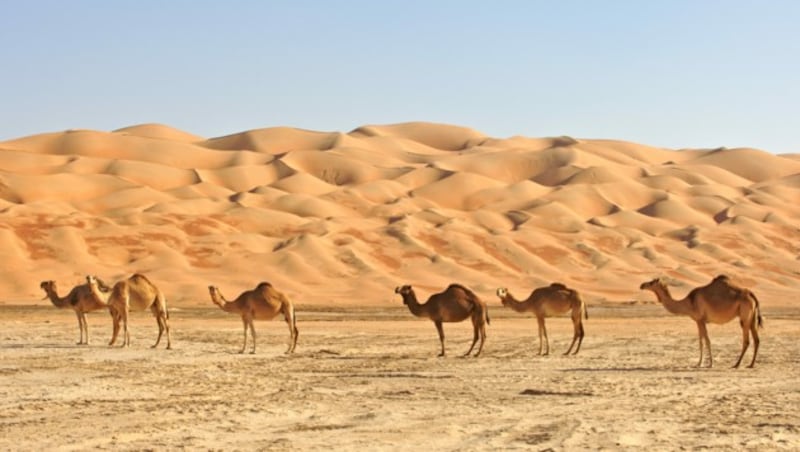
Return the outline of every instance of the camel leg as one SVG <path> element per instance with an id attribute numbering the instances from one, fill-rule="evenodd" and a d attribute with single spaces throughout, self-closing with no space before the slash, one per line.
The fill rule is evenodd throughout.
<path id="1" fill-rule="evenodd" d="M 169 316 L 167 311 L 165 306 L 165 308 L 162 314 L 162 318 L 166 334 L 167 344 L 166 348 L 167 350 L 171 350 L 171 338 L 169 322 Z"/>
<path id="2" fill-rule="evenodd" d="M 78 315 L 80 315 L 80 320 L 82 332 L 81 333 L 81 339 L 83 344 L 88 345 L 88 328 L 86 314 L 82 312 Z"/>
<path id="3" fill-rule="evenodd" d="M 79 336 L 80 334 L 79 340 L 76 345 L 82 345 L 83 343 L 83 330 L 84 332 L 83 325 L 83 320 L 80 312 L 76 311 L 76 316 L 78 321 L 79 327 Z"/>
<path id="4" fill-rule="evenodd" d="M 477 325 L 473 325 L 473 341 L 469 349 L 463 356 L 469 356 L 474 348 L 478 340 L 479 336 L 479 329 Z"/>
<path id="5" fill-rule="evenodd" d="M 485 323 L 481 322 L 479 326 L 480 338 L 480 343 L 478 349 L 478 350 L 475 355 L 475 357 L 477 357 L 481 354 L 482 350 L 485 340 L 486 336 L 485 327 Z"/>
<path id="6" fill-rule="evenodd" d="M 163 333 L 165 328 L 163 322 L 162 316 L 158 309 L 157 305 L 154 303 L 151 307 L 151 311 L 155 318 L 157 322 L 158 328 L 159 330 L 157 339 L 154 345 L 151 346 L 151 348 L 156 348 L 160 342 Z"/>
<path id="7" fill-rule="evenodd" d="M 581 320 L 579 316 L 578 321 L 574 326 L 575 331 L 574 334 L 573 343 L 574 345 L 577 339 L 577 346 L 572 354 L 576 356 L 579 351 L 585 334 L 584 332 L 584 328 Z M 572 349 L 572 344 L 570 347 L 565 355 L 569 354 Z"/>
<path id="8" fill-rule="evenodd" d="M 294 337 L 292 341 L 291 353 L 294 353 L 296 346 L 299 334 L 299 331 L 297 327 L 295 322 L 293 322 L 292 328 L 294 333 Z"/>
<path id="9" fill-rule="evenodd" d="M 89 333 L 88 322 L 86 317 L 86 313 L 81 312 L 81 316 L 83 321 L 83 327 L 85 335 L 85 340 L 84 344 L 89 346 Z"/>
<path id="10" fill-rule="evenodd" d="M 130 339 L 128 327 L 128 321 L 130 309 L 130 296 L 129 289 L 125 289 L 123 296 L 123 302 L 122 304 L 123 308 L 121 314 L 122 318 L 123 334 L 124 334 L 123 341 L 123 347 L 130 347 Z"/>
<path id="11" fill-rule="evenodd" d="M 543 352 L 543 346 L 544 344 L 543 339 L 543 335 L 544 319 L 537 316 L 537 321 L 539 340 L 539 350 L 538 355 L 542 356 Z"/>
<path id="12" fill-rule="evenodd" d="M 474 313 L 472 318 L 473 328 L 473 341 L 468 351 L 464 355 L 465 357 L 470 355 L 476 344 L 478 340 L 479 336 L 479 320 Z"/>
<path id="13" fill-rule="evenodd" d="M 256 350 L 256 332 L 255 332 L 253 319 L 249 319 L 249 323 L 252 339 L 252 347 L 251 354 L 255 354 Z"/>
<path id="14" fill-rule="evenodd" d="M 444 357 L 445 355 L 444 338 L 444 333 L 442 323 L 441 321 L 434 321 L 440 340 L 441 347 L 441 351 L 439 355 L 438 356 L 440 357 Z"/>
<path id="15" fill-rule="evenodd" d="M 248 334 L 248 325 L 247 320 L 244 316 L 242 319 L 243 323 L 244 334 L 242 347 L 239 352 L 241 355 L 245 352 Z"/>
<path id="16" fill-rule="evenodd" d="M 738 368 L 745 353 L 749 345 L 750 328 L 748 324 L 747 326 L 744 321 L 740 321 L 743 336 L 742 343 L 742 349 L 737 361 L 732 368 Z"/>
<path id="17" fill-rule="evenodd" d="M 760 340 L 758 334 L 758 327 L 757 312 L 753 314 L 753 318 L 750 327 L 750 333 L 752 334 L 753 340 L 754 349 L 753 356 L 752 360 L 748 367 L 749 368 L 753 368 L 755 363 L 759 347 Z"/>
<path id="18" fill-rule="evenodd" d="M 704 348 L 708 355 L 709 361 L 709 367 L 713 367 L 713 360 L 710 345 L 710 340 L 708 336 L 707 327 L 705 323 L 701 321 L 697 321 L 699 339 L 700 351 L 700 358 L 698 362 L 697 367 L 702 367 L 703 363 L 704 352 Z"/>
<path id="19" fill-rule="evenodd" d="M 578 340 L 582 335 L 581 313 L 579 308 L 577 311 L 573 311 L 572 316 L 573 328 L 574 330 L 573 339 L 568 350 L 563 355 L 568 355 L 571 353 L 574 346 Z M 578 350 L 576 349 L 575 354 Z"/>
<path id="20" fill-rule="evenodd" d="M 112 332 L 112 336 L 108 346 L 113 346 L 115 343 L 119 333 L 120 329 L 120 314 L 115 310 L 111 310 L 113 328 Z"/>
<path id="21" fill-rule="evenodd" d="M 169 316 L 166 301 L 163 294 L 159 293 L 157 300 L 158 312 L 162 322 L 163 328 L 166 334 L 167 345 L 165 349 L 170 350 L 171 348 L 171 339 L 169 323 Z"/>
<path id="22" fill-rule="evenodd" d="M 537 319 L 539 323 L 540 341 L 540 354 L 545 356 L 549 355 L 549 340 L 546 328 L 544 315 L 543 317 Z M 545 349 L 543 354 L 541 350 L 542 346 L 542 339 L 543 337 Z"/>
<path id="23" fill-rule="evenodd" d="M 698 336 L 700 352 L 700 358 L 696 367 L 701 367 L 703 362 L 704 341 L 703 334 L 703 326 L 701 322 L 697 322 L 698 332 Z"/>
<path id="24" fill-rule="evenodd" d="M 293 353 L 296 346 L 297 337 L 298 333 L 296 326 L 296 321 L 294 317 L 294 308 L 284 308 L 284 316 L 289 328 L 290 336 L 290 343 L 288 348 L 285 353 L 288 354 Z"/>
<path id="25" fill-rule="evenodd" d="M 583 340 L 585 336 L 585 332 L 584 327 L 582 322 L 581 320 L 580 325 L 578 343 L 575 351 L 573 352 L 576 356 L 578 352 L 579 351 L 582 344 L 582 340 Z"/>
<path id="26" fill-rule="evenodd" d="M 122 347 L 129 347 L 130 343 L 129 333 L 128 326 L 128 316 L 129 312 L 127 308 L 127 303 L 126 305 L 126 309 L 123 311 L 122 316 L 123 338 L 123 342 Z"/>

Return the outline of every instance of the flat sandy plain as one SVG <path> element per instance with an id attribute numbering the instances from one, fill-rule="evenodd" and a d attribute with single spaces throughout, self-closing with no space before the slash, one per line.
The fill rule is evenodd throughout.
<path id="1" fill-rule="evenodd" d="M 800 449 L 800 393 L 798 338 L 800 327 L 800 154 L 779 155 L 753 148 L 669 149 L 611 139 L 556 137 L 493 137 L 455 124 L 412 123 L 361 126 L 347 132 L 275 127 L 243 131 L 220 137 L 202 137 L 161 124 L 140 124 L 112 131 L 80 130 L 55 131 L 0 141 L 0 449 L 33 450 L 62 449 L 486 450 L 679 449 Z M 111 326 L 106 312 L 89 314 L 92 345 L 79 347 L 76 316 L 43 300 L 42 281 L 55 280 L 61 298 L 92 274 L 112 283 L 142 272 L 166 294 L 172 319 L 174 350 L 150 350 L 157 328 L 149 314 L 133 313 L 131 348 L 107 348 Z M 732 370 L 742 339 L 737 322 L 710 327 L 716 367 L 697 370 L 697 328 L 690 319 L 670 316 L 640 284 L 661 276 L 677 299 L 722 273 L 758 295 L 766 321 L 757 368 Z M 454 281 L 468 286 L 489 304 L 493 320 L 483 357 L 462 359 L 472 337 L 469 324 L 446 325 L 449 356 L 440 360 L 435 326 L 406 312 L 393 288 L 411 283 L 422 302 Z M 523 299 L 532 289 L 558 281 L 580 292 L 589 307 L 585 344 L 577 357 L 558 355 L 569 346 L 572 325 L 564 318 L 549 321 L 554 355 L 538 358 L 534 319 L 502 309 L 494 293 L 501 285 Z M 239 355 L 242 322 L 211 305 L 207 287 L 214 283 L 228 299 L 267 280 L 297 304 L 300 337 L 295 356 L 282 355 L 289 332 L 281 321 L 257 322 L 260 344 L 255 355 Z"/>
<path id="2" fill-rule="evenodd" d="M 535 319 L 491 307 L 493 318 L 483 355 L 477 358 L 462 358 L 472 334 L 467 323 L 446 325 L 448 357 L 437 359 L 438 343 L 432 322 L 412 318 L 401 308 L 345 309 L 334 312 L 298 310 L 300 338 L 295 355 L 283 355 L 289 333 L 282 321 L 256 323 L 259 340 L 257 353 L 240 355 L 241 325 L 238 319 L 210 309 L 173 310 L 173 350 L 149 349 L 157 330 L 150 314 L 136 313 L 131 323 L 132 343 L 129 349 L 109 348 L 110 321 L 105 313 L 90 314 L 91 346 L 78 346 L 75 316 L 49 307 L 0 306 L 0 449 L 33 450 L 178 450 L 609 450 L 632 449 L 663 450 L 700 449 L 767 450 L 800 448 L 800 400 L 797 313 L 783 311 L 769 313 L 756 368 L 731 369 L 741 342 L 737 324 L 710 327 L 715 367 L 698 370 L 696 328 L 689 319 L 665 316 L 658 305 L 620 307 L 590 307 L 586 339 L 578 356 L 562 356 L 572 335 L 568 318 L 550 319 L 551 356 L 536 356 Z"/>

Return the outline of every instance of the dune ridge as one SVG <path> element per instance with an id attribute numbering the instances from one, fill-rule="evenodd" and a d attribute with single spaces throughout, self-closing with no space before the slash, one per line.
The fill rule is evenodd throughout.
<path id="1" fill-rule="evenodd" d="M 659 275 L 671 278 L 678 291 L 703 284 L 719 273 L 729 274 L 762 295 L 764 305 L 796 305 L 791 294 L 800 289 L 800 163 L 798 155 L 775 155 L 756 149 L 732 148 L 671 150 L 616 140 L 523 137 L 495 138 L 465 127 L 419 122 L 387 125 L 365 125 L 346 133 L 309 131 L 286 127 L 259 129 L 208 139 L 161 124 L 143 124 L 110 131 L 73 130 L 47 133 L 0 142 L 0 253 L 8 269 L 0 277 L 0 302 L 33 303 L 42 297 L 37 282 L 54 278 L 64 287 L 81 282 L 88 272 L 112 281 L 142 271 L 160 284 L 174 306 L 208 305 L 207 284 L 214 283 L 227 293 L 250 287 L 257 281 L 269 280 L 303 305 L 385 305 L 397 302 L 391 289 L 407 282 L 428 292 L 455 281 L 467 284 L 494 305 L 493 289 L 502 285 L 518 293 L 557 280 L 583 291 L 590 302 L 653 302 L 638 290 L 638 283 Z"/>

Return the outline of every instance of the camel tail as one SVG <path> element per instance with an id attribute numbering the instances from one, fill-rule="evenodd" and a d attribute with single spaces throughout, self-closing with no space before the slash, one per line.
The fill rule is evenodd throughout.
<path id="1" fill-rule="evenodd" d="M 288 321 L 289 319 L 289 314 L 291 314 L 291 317 L 292 323 L 291 327 L 294 328 L 296 327 L 296 320 L 295 309 L 293 305 L 292 304 L 289 308 L 284 311 L 284 319 Z"/>
<path id="2" fill-rule="evenodd" d="M 571 290 L 572 294 L 575 298 L 580 304 L 580 308 L 582 312 L 584 319 L 588 320 L 589 316 L 588 315 L 588 308 L 586 304 L 580 295 L 577 291 Z"/>
<path id="3" fill-rule="evenodd" d="M 473 300 L 469 313 L 473 315 L 477 313 L 481 313 L 481 312 L 485 313 L 486 323 L 490 325 L 491 324 L 489 315 L 489 311 L 488 306 L 484 305 L 478 301 Z"/>
<path id="4" fill-rule="evenodd" d="M 167 301 L 165 296 L 163 299 L 163 304 L 165 313 L 165 317 L 168 321 L 170 317 L 169 315 L 169 311 Z"/>
<path id="5" fill-rule="evenodd" d="M 757 327 L 763 329 L 764 327 L 764 321 L 761 313 L 759 300 L 758 299 L 754 293 L 750 292 L 755 302 L 756 306 L 756 317 Z"/>
<path id="6" fill-rule="evenodd" d="M 583 315 L 584 319 L 588 320 L 589 316 L 588 315 L 588 306 L 577 291 L 573 291 L 573 294 L 574 292 L 576 298 L 580 301 L 581 310 L 583 311 Z"/>

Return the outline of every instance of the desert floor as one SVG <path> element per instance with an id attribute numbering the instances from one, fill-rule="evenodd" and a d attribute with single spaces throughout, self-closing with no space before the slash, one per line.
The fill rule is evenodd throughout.
<path id="1" fill-rule="evenodd" d="M 798 349 L 800 311 L 765 312 L 766 322 L 756 368 L 732 369 L 742 338 L 737 323 L 710 327 L 715 364 L 711 369 L 694 368 L 699 354 L 696 327 L 690 319 L 666 316 L 658 306 L 591 307 L 583 346 L 578 356 L 561 356 L 572 337 L 568 318 L 549 319 L 552 356 L 538 357 L 534 319 L 495 308 L 482 357 L 462 358 L 472 338 L 469 324 L 446 324 L 448 358 L 437 358 L 438 343 L 434 326 L 396 307 L 382 309 L 298 310 L 300 339 L 294 356 L 283 355 L 289 333 L 283 321 L 256 322 L 259 343 L 256 354 L 238 354 L 243 332 L 239 319 L 209 308 L 172 310 L 173 350 L 149 349 L 156 336 L 155 320 L 143 312 L 132 315 L 130 349 L 109 348 L 110 322 L 104 312 L 89 315 L 91 346 L 74 345 L 79 333 L 73 313 L 48 307 L 4 305 L 0 311 L 0 449 L 27 450 L 143 449 L 306 450 L 420 450 L 535 450 L 626 449 L 673 450 L 691 448 L 770 450 L 800 448 L 800 357 Z"/>

